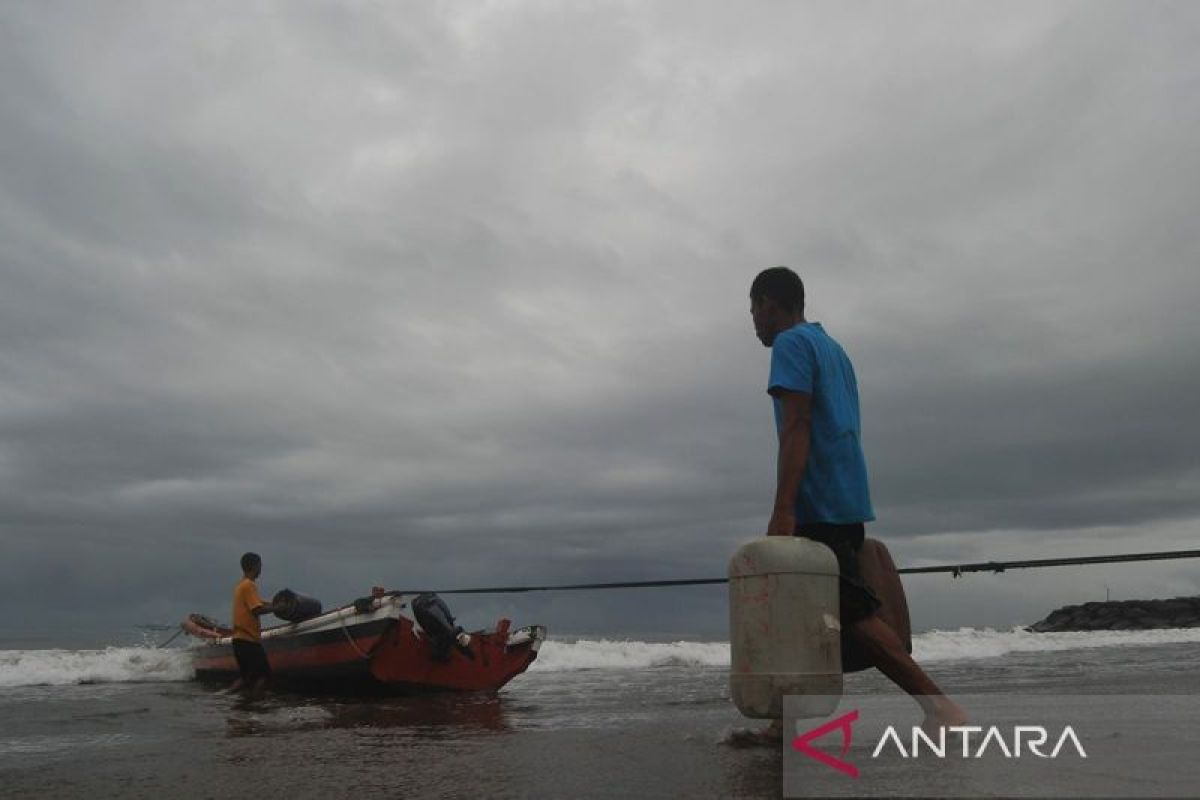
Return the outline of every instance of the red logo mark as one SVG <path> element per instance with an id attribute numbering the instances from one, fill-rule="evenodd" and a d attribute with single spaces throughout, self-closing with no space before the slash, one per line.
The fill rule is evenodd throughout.
<path id="1" fill-rule="evenodd" d="M 859 771 L 853 764 L 842 760 L 850 748 L 852 737 L 852 723 L 858 720 L 859 714 L 858 710 L 853 710 L 793 739 L 792 748 L 820 762 L 854 778 L 859 777 Z M 842 745 L 840 757 L 835 757 L 814 747 L 809 743 L 836 729 L 840 729 L 842 733 Z"/>

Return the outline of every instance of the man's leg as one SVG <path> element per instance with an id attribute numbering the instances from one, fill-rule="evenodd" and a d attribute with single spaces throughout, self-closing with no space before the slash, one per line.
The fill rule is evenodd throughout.
<path id="1" fill-rule="evenodd" d="M 239 671 L 239 675 L 232 685 L 225 691 L 231 695 L 241 690 L 248 685 L 248 666 L 240 640 L 234 639 L 231 644 L 236 664 Z"/>
<path id="2" fill-rule="evenodd" d="M 247 646 L 246 653 L 249 670 L 251 674 L 247 675 L 247 682 L 251 695 L 257 697 L 264 693 L 270 676 L 270 668 L 265 649 L 259 641 Z"/>
<path id="3" fill-rule="evenodd" d="M 848 631 L 853 640 L 871 659 L 873 664 L 890 679 L 914 698 L 926 714 L 924 725 L 932 731 L 939 727 L 966 724 L 967 716 L 964 710 L 943 694 L 935 683 L 910 656 L 898 635 L 878 616 L 874 614 L 849 625 Z M 783 734 L 781 721 L 775 720 L 756 734 L 760 739 L 766 741 L 778 741 Z"/>
<path id="4" fill-rule="evenodd" d="M 925 724 L 933 727 L 964 724 L 967 719 L 965 711 L 942 693 L 940 689 L 911 657 L 897 634 L 877 615 L 872 615 L 849 625 L 848 632 L 851 638 L 867 654 L 878 669 L 901 688 L 912 696 L 926 713 Z"/>

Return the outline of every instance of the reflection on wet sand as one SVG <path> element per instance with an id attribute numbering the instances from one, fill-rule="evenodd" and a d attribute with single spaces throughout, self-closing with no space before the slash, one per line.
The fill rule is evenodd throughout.
<path id="1" fill-rule="evenodd" d="M 291 733 L 309 730 L 362 729 L 389 730 L 412 738 L 436 740 L 478 733 L 498 733 L 511 731 L 503 699 L 494 693 L 452 694 L 447 693 L 405 697 L 334 699 L 324 698 L 300 698 L 284 695 L 270 695 L 260 698 L 236 698 L 226 719 L 228 736 L 235 737 Z"/>
<path id="2" fill-rule="evenodd" d="M 510 730 L 501 696 L 493 694 L 442 694 L 389 699 L 385 701 L 345 703 L 334 706 L 330 718 L 323 727 L 333 728 L 412 728 L 415 735 L 427 735 L 436 739 L 445 734 L 456 736 L 466 732 L 502 732 Z"/>

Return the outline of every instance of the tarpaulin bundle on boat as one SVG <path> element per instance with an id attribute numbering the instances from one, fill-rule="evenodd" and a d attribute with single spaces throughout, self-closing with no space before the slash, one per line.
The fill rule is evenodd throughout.
<path id="1" fill-rule="evenodd" d="M 274 595 L 273 604 L 278 608 L 274 613 L 278 618 L 291 622 L 301 622 L 319 616 L 322 611 L 322 605 L 319 600 L 299 594 L 285 588 Z"/>
<path id="2" fill-rule="evenodd" d="M 423 593 L 412 599 L 411 606 L 414 617 L 430 640 L 433 658 L 439 661 L 448 660 L 451 646 L 457 646 L 460 652 L 469 657 L 475 658 L 468 646 L 470 638 L 456 622 L 447 605 L 435 593 Z"/>

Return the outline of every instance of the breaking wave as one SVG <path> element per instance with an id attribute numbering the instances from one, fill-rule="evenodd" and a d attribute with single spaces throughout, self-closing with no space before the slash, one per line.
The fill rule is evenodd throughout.
<path id="1" fill-rule="evenodd" d="M 574 642 L 562 642 L 551 639 L 543 644 L 530 671 L 561 671 L 583 669 L 632 669 L 671 666 L 728 666 L 730 659 L 728 642 L 708 642 L 678 641 L 670 643 L 656 643 L 630 640 L 580 639 Z"/>
<path id="2" fill-rule="evenodd" d="M 110 647 L 100 650 L 0 650 L 0 687 L 83 684 L 88 683 L 164 682 L 191 680 L 194 674 L 189 653 L 179 649 L 160 649 L 145 647 Z"/>
<path id="3" fill-rule="evenodd" d="M 1185 643 L 1200 643 L 1200 628 L 1161 629 L 1134 631 L 1105 631 L 1034 633 L 1018 626 L 1008 630 L 962 628 L 955 631 L 935 630 L 913 636 L 913 656 L 920 662 L 972 660 L 1000 657 L 1012 653 L 1046 652 L 1085 649 L 1146 646 Z"/>
<path id="4" fill-rule="evenodd" d="M 935 630 L 913 636 L 914 657 L 922 663 L 974 660 L 1001 657 L 1011 653 L 1046 652 L 1081 649 L 1147 646 L 1181 643 L 1200 643 L 1200 628 L 1121 631 L 1034 633 L 1015 627 L 1010 630 L 964 628 L 952 631 Z M 550 639 L 543 646 L 530 671 L 561 671 L 585 669 L 636 669 L 670 666 L 727 667 L 730 659 L 728 643 L 683 641 L 657 643 L 629 640 L 589 639 L 566 642 Z"/>
<path id="5" fill-rule="evenodd" d="M 97 650 L 0 650 L 0 688 L 25 686 L 105 683 L 189 681 L 194 675 L 187 649 L 139 647 L 110 647 Z M 1018 627 L 1008 630 L 963 628 L 956 630 L 934 630 L 914 636 L 914 656 L 922 663 L 944 662 L 996 658 L 1015 653 L 1030 653 L 1099 648 L 1131 647 L 1200 642 L 1200 628 L 1123 631 L 1032 633 Z M 729 663 L 729 643 L 689 641 L 659 642 L 596 638 L 571 641 L 547 640 L 529 671 L 557 672 L 588 669 L 627 670 L 666 667 L 727 667 Z"/>

